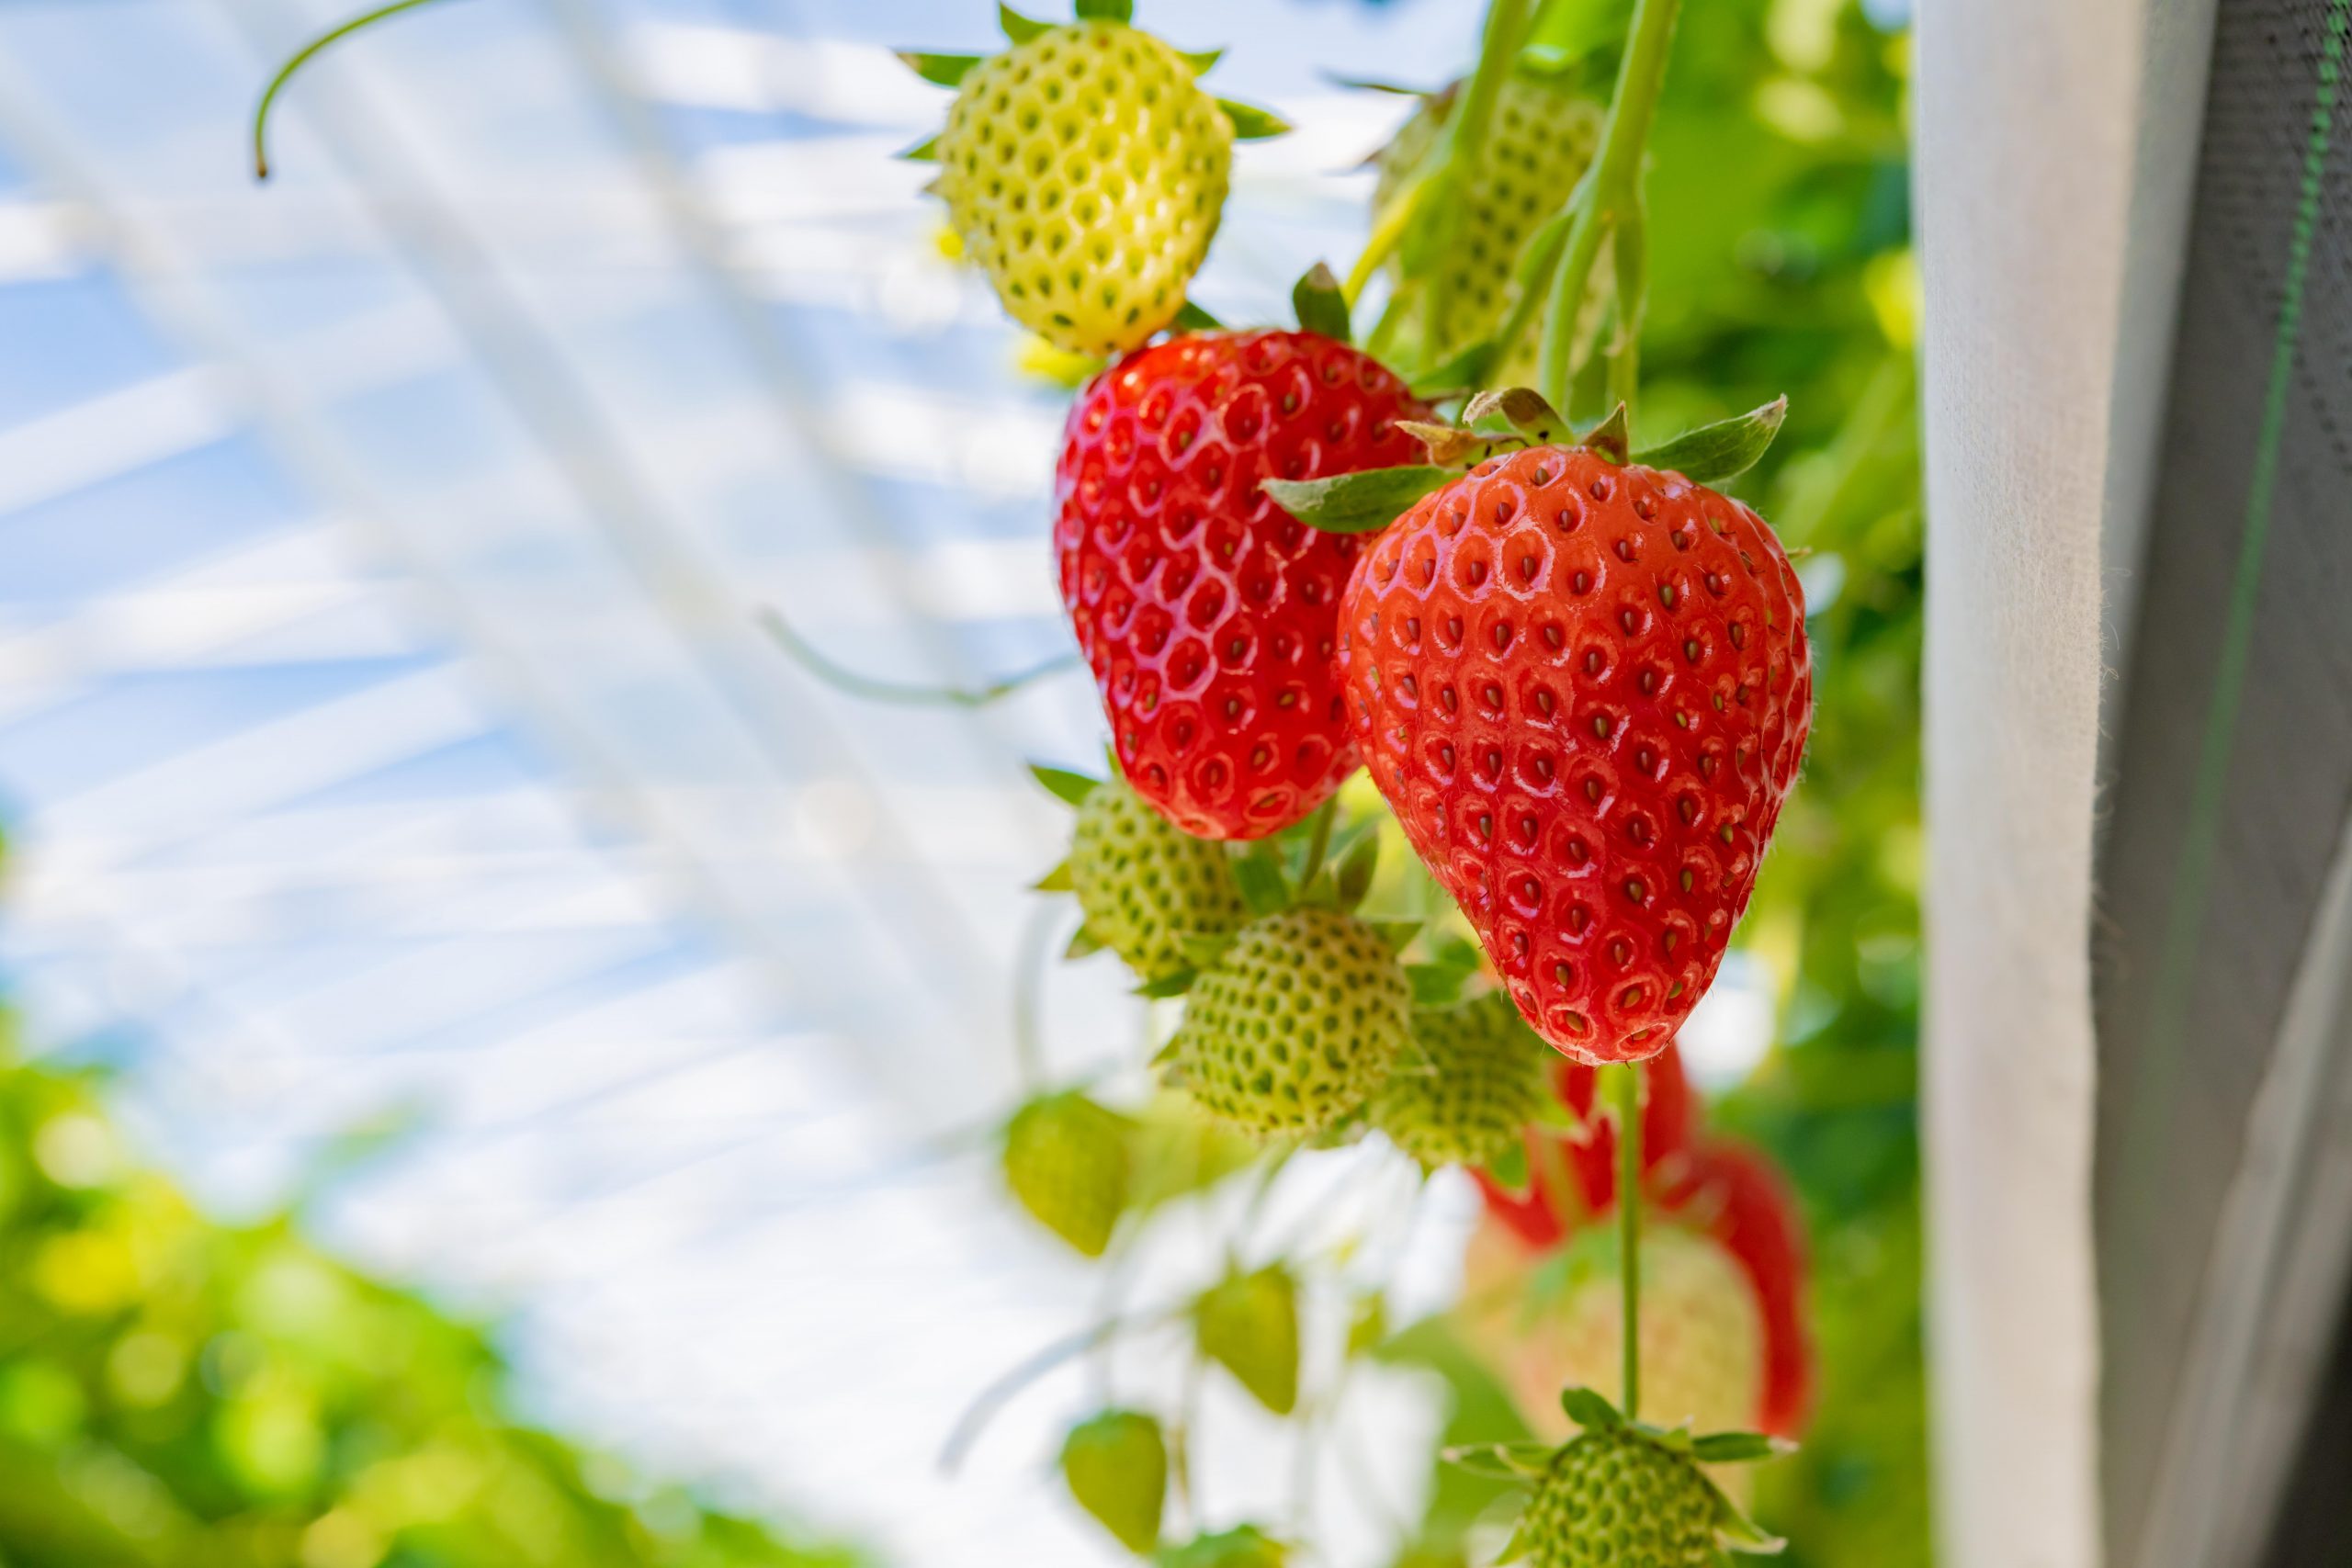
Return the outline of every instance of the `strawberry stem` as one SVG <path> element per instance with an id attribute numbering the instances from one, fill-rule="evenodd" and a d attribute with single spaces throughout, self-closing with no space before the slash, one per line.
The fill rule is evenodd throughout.
<path id="1" fill-rule="evenodd" d="M 1310 886 L 1325 863 L 1332 837 L 1339 803 L 1336 795 L 1317 809 L 1312 820 L 1310 837 L 1297 886 L 1303 890 Z"/>
<path id="2" fill-rule="evenodd" d="M 774 607 L 759 611 L 759 624 L 788 657 L 820 682 L 846 694 L 870 701 L 910 705 L 936 705 L 975 708 L 989 705 L 1035 682 L 1078 666 L 1082 657 L 1075 651 L 1060 654 L 1028 669 L 977 687 L 939 686 L 891 681 L 863 674 L 837 663 L 808 641 Z"/>
<path id="3" fill-rule="evenodd" d="M 1556 407 L 1567 407 L 1577 317 L 1604 238 L 1641 223 L 1643 163 L 1661 87 L 1679 0 L 1637 0 L 1629 38 L 1591 170 L 1573 197 L 1575 216 L 1546 302 L 1539 388 Z M 1642 281 L 1620 275 L 1613 283 L 1620 298 L 1620 339 L 1628 340 L 1638 332 Z M 1639 266 L 1645 250 L 1637 232 L 1631 259 Z M 1622 266 L 1627 258 L 1622 248 L 1617 258 Z"/>
<path id="4" fill-rule="evenodd" d="M 1643 1141 L 1640 1108 L 1640 1067 L 1634 1063 L 1610 1069 L 1611 1093 L 1618 1118 L 1618 1213 L 1623 1318 L 1622 1348 L 1621 1408 L 1629 1421 L 1639 1419 L 1639 1316 Z"/>
<path id="5" fill-rule="evenodd" d="M 263 92 L 256 107 L 253 127 L 253 146 L 255 179 L 267 180 L 270 171 L 266 144 L 267 125 L 275 100 L 295 74 L 316 55 L 341 39 L 395 15 L 434 2 L 430 0 L 393 0 L 390 3 L 359 14 L 315 37 L 283 63 Z"/>

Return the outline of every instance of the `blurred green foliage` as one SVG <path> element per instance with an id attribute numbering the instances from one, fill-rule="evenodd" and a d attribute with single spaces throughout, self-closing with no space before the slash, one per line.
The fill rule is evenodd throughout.
<path id="1" fill-rule="evenodd" d="M 0 1011 L 0 1563 L 16 1568 L 853 1568 L 855 1553 L 797 1543 L 501 1415 L 505 1371 L 488 1339 L 413 1295 L 372 1281 L 321 1255 L 283 1221 L 243 1228 L 209 1223 L 168 1180 L 129 1161 L 87 1076 L 19 1065 Z"/>
<path id="2" fill-rule="evenodd" d="M 1910 1568 L 1930 1561 L 1919 1295 L 1921 1248 L 1915 1094 L 1921 863 L 1918 744 L 1923 548 L 1915 373 L 1916 273 L 1909 247 L 1905 107 L 1909 38 L 1873 24 L 1855 0 L 1714 0 L 1684 5 L 1653 146 L 1649 190 L 1651 275 L 1638 442 L 1789 395 L 1789 421 L 1767 460 L 1731 487 L 1770 520 L 1799 562 L 1809 601 L 1817 704 L 1804 776 L 1786 810 L 1738 942 L 1772 973 L 1781 1002 L 1776 1047 L 1754 1077 L 1713 1109 L 1715 1122 L 1770 1150 L 1801 1191 L 1811 1237 L 1811 1305 L 1820 1364 L 1819 1402 L 1801 1454 L 1758 1469 L 1757 1516 L 1788 1539 L 1791 1568 Z M 1588 78 L 1605 93 L 1626 0 L 1549 0 L 1533 42 L 1582 61 Z M 1458 1414 L 1451 1441 L 1492 1440 L 1498 1433 Z"/>

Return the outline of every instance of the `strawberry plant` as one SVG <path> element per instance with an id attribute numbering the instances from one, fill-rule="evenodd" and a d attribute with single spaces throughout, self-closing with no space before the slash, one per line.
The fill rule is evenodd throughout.
<path id="1" fill-rule="evenodd" d="M 1221 225 L 1237 144 L 1284 128 L 1202 85 L 1215 61 L 1144 30 L 1126 0 L 1079 0 L 1067 21 L 1001 11 L 1001 53 L 902 57 L 951 96 L 925 159 L 949 226 L 1012 321 L 1059 352 L 1074 389 L 1040 543 L 1105 722 L 1106 775 L 1036 770 L 1072 813 L 1069 855 L 1036 887 L 1069 898 L 1068 960 L 1123 966 L 1147 1007 L 1150 1100 L 1050 1081 L 1026 1051 L 1027 1099 L 1003 1123 L 1001 1179 L 1045 1230 L 1106 1267 L 1106 1314 L 982 1396 L 951 1455 L 1030 1377 L 1089 1357 L 1102 1406 L 1070 1428 L 1059 1461 L 1072 1498 L 1130 1551 L 1169 1563 L 1273 1563 L 1315 1546 L 1311 1497 L 1280 1528 L 1203 1506 L 1194 1469 L 1204 1368 L 1317 1442 L 1352 1371 L 1396 1351 L 1381 1288 L 1297 1240 L 1266 1246 L 1262 1214 L 1289 1166 L 1363 1145 L 1417 1185 L 1453 1167 L 1476 1178 L 1487 1213 L 1453 1327 L 1523 1436 L 1558 1406 L 1581 1429 L 1560 1446 L 1463 1450 L 1465 1466 L 1530 1486 L 1511 1554 L 1542 1565 L 1701 1562 L 1776 1545 L 1729 1500 L 1727 1465 L 1783 1452 L 1817 1402 L 1803 1220 L 1758 1141 L 1868 1193 L 1847 1210 L 1889 1224 L 1908 1200 L 1902 1127 L 1877 1168 L 1817 1132 L 1834 1089 L 1763 1073 L 1710 1125 L 1673 1047 L 1740 942 L 1772 966 L 1788 1036 L 1908 1043 L 1905 676 L 1917 605 L 1899 281 L 1877 267 L 1896 240 L 1822 264 L 1818 212 L 1879 199 L 1842 186 L 1859 154 L 1759 133 L 1758 116 L 1798 113 L 1784 25 L 1752 4 L 1680 13 L 1679 0 L 1490 0 L 1470 72 L 1419 94 L 1385 151 L 1346 283 L 1318 265 L 1295 289 L 1292 321 L 1217 324 L 1187 298 Z M 1214 1272 L 1148 1304 L 1114 1299 L 1177 1207 L 1214 1215 L 1227 1234 Z M 1813 73 L 1867 105 L 1900 66 L 1843 12 Z M 784 651 L 842 688 L 887 701 L 990 702 L 1028 677 L 930 694 L 845 671 L 773 618 Z M 1114 1348 L 1153 1337 L 1192 1370 L 1173 1400 L 1120 1384 Z M 1415 1550 L 1456 1562 L 1471 1522 L 1460 1475 L 1440 1474 Z M 1761 1472 L 1764 1498 L 1798 1515 L 1831 1483 L 1805 1455 Z M 1419 1349 L 1463 1391 L 1456 1417 L 1478 1404 L 1462 1359 Z M 1684 98 L 1668 89 L 1678 18 L 1690 29 Z M 1786 194 L 1785 233 L 1742 202 L 1764 188 Z M 1905 1061 L 1875 1066 L 1907 1117 Z M 1852 579 L 1806 570 L 1806 548 L 1831 549 Z M 1352 1326 L 1321 1356 L 1335 1299 Z M 1837 287 L 1806 289 L 1805 244 Z M 1772 1492 L 1790 1474 L 1819 1483 L 1804 1498 Z"/>

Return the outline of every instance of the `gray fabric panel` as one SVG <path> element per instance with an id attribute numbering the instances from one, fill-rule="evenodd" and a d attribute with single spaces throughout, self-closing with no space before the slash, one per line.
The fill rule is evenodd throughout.
<path id="1" fill-rule="evenodd" d="M 2199 914 L 2188 972 L 2168 994 L 2162 982 L 2168 928 L 2189 897 L 2180 871 L 2248 507 L 2330 0 L 2222 0 L 2171 392 L 2118 743 L 2096 938 L 2101 1080 L 2098 1203 L 2105 1355 L 2104 1479 L 2112 1561 L 2139 1562 L 2139 1535 L 2223 1195 L 2237 1167 L 2245 1122 L 2352 794 L 2352 122 L 2339 104 L 2310 264 L 2243 700 L 2235 719 L 2211 878 Z M 2176 1017 L 2159 1019 L 2168 995 L 2183 1001 Z"/>

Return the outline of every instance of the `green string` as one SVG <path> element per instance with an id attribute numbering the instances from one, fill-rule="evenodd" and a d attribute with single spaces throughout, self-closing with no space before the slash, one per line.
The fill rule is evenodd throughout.
<path id="1" fill-rule="evenodd" d="M 2330 0 L 2297 209 L 2290 239 L 2267 389 L 2249 481 L 2244 529 L 2231 585 L 2223 638 L 2200 744 L 2186 831 L 2174 879 L 2147 1040 L 2148 1069 L 2125 1140 L 2126 1191 L 2143 1192 L 2178 1073 L 2194 962 L 2203 931 L 2251 647 L 2271 522 L 2278 458 L 2302 320 L 2303 299 L 2326 164 L 2352 0 Z"/>

